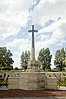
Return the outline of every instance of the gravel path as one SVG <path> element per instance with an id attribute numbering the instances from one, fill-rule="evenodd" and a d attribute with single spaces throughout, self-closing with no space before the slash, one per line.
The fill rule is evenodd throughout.
<path id="1" fill-rule="evenodd" d="M 17 90 L 14 90 L 14 89 L 13 90 L 0 90 L 0 99 L 2 98 L 2 99 L 4 99 L 4 98 L 7 99 L 7 98 L 9 99 L 10 98 L 10 99 L 18 99 L 21 98 L 21 99 L 37 99 L 38 96 L 38 99 L 64 99 L 64 98 L 57 98 L 57 97 L 66 97 L 66 91 L 64 90 L 61 91 L 61 90 L 32 90 L 31 92 L 30 90 L 18 90 L 18 89 Z M 16 98 L 17 97 L 17 98 Z M 25 97 L 25 98 L 24 97 Z M 47 98 L 46 98 L 47 97 Z M 66 99 L 66 98 L 65 98 Z"/>
<path id="2" fill-rule="evenodd" d="M 23 97 L 21 98 L 0 98 L 1 99 L 66 99 L 66 97 Z"/>

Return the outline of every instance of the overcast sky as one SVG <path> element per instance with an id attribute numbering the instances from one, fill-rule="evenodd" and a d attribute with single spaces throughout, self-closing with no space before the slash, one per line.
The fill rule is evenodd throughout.
<path id="1" fill-rule="evenodd" d="M 28 30 L 31 29 L 31 25 L 34 24 L 36 29 L 38 30 L 38 33 L 35 33 L 35 46 L 36 58 L 38 54 L 38 53 L 41 48 L 45 48 L 49 47 L 50 50 L 52 55 L 53 55 L 52 60 L 52 67 L 54 67 L 53 65 L 54 55 L 56 51 L 57 50 L 63 47 L 66 47 L 66 0 L 0 0 L 0 46 L 4 47 L 4 46 L 8 48 L 6 49 L 10 49 L 10 50 L 13 54 L 14 63 L 13 66 L 16 67 L 20 67 L 20 57 L 22 52 L 26 50 L 30 50 L 31 52 L 31 33 L 28 33 Z"/>

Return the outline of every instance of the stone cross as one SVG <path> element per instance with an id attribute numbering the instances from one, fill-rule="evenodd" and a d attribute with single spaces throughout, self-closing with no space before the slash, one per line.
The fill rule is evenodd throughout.
<path id="1" fill-rule="evenodd" d="M 32 25 L 32 30 L 28 30 L 28 32 L 32 32 L 32 42 L 31 55 L 31 60 L 35 60 L 35 52 L 34 39 L 34 32 L 38 32 L 38 30 L 34 30 L 34 25 Z"/>

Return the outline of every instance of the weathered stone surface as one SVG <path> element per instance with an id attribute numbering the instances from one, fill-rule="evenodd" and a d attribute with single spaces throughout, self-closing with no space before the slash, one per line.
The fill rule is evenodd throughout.
<path id="1" fill-rule="evenodd" d="M 39 31 L 34 29 L 34 25 L 32 25 L 32 30 L 28 30 L 28 32 L 32 32 L 32 41 L 31 54 L 31 60 L 35 60 L 35 47 L 34 44 L 35 46 L 34 41 L 34 32 L 38 32 Z"/>
<path id="2" fill-rule="evenodd" d="M 29 60 L 28 62 L 28 66 L 26 71 L 29 72 L 38 72 L 38 62 L 34 60 Z"/>
<path id="3" fill-rule="evenodd" d="M 10 77 L 9 80 L 9 84 L 8 88 L 11 89 L 19 89 L 20 83 L 20 78 L 18 77 L 14 78 L 16 77 Z"/>
<path id="4" fill-rule="evenodd" d="M 13 75 L 15 76 L 9 76 L 9 80 L 8 78 L 9 83 L 8 88 L 11 89 L 19 89 L 32 90 L 38 90 L 51 89 L 57 89 L 57 83 L 58 79 L 54 76 L 55 73 L 56 76 L 61 74 L 62 77 L 63 73 L 58 73 L 54 72 L 56 73 L 52 72 L 19 72 L 18 74 L 20 75 L 18 76 Z M 10 75 L 14 74 L 14 71 L 12 74 L 10 71 Z M 51 77 L 47 76 L 50 75 L 51 75 Z M 16 71 L 15 74 L 17 73 Z M 64 75 L 65 77 L 65 74 Z"/>
<path id="5" fill-rule="evenodd" d="M 45 88 L 48 89 L 57 89 L 57 78 L 55 77 L 46 77 L 45 82 L 46 80 L 45 84 Z"/>
<path id="6" fill-rule="evenodd" d="M 45 83 L 44 79 L 45 73 L 35 72 L 24 72 L 26 73 L 21 73 L 20 76 L 20 89 L 33 90 L 43 90 L 45 87 Z M 25 78 L 24 79 L 22 79 L 23 77 L 22 78 L 23 74 Z M 25 77 L 25 76 L 26 76 L 27 77 Z M 26 86 L 26 87 L 25 88 L 25 86 Z"/>

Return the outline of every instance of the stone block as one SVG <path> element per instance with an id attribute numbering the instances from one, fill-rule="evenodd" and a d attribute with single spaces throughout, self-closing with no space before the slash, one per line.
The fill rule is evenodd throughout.
<path id="1" fill-rule="evenodd" d="M 8 88 L 11 89 L 19 89 L 20 82 L 20 78 L 10 77 L 9 79 L 9 83 Z"/>
<path id="2" fill-rule="evenodd" d="M 27 71 L 30 72 L 38 72 L 38 62 L 34 60 L 29 60 L 28 63 Z"/>
<path id="3" fill-rule="evenodd" d="M 46 77 L 46 81 L 45 86 L 46 89 L 57 89 L 57 78 L 55 77 Z"/>
<path id="4" fill-rule="evenodd" d="M 53 89 L 57 90 L 59 88 L 55 85 L 47 85 L 46 89 Z"/>
<path id="5" fill-rule="evenodd" d="M 44 74 L 39 72 L 24 72 L 26 73 L 21 73 L 20 76 L 20 89 L 33 90 L 43 90 L 41 89 L 45 88 L 45 83 L 44 79 L 45 73 Z M 24 76 L 24 77 L 21 76 L 25 75 Z M 25 78 L 25 76 L 26 76 L 26 77 Z M 25 88 L 25 86 L 26 86 L 26 87 Z"/>

